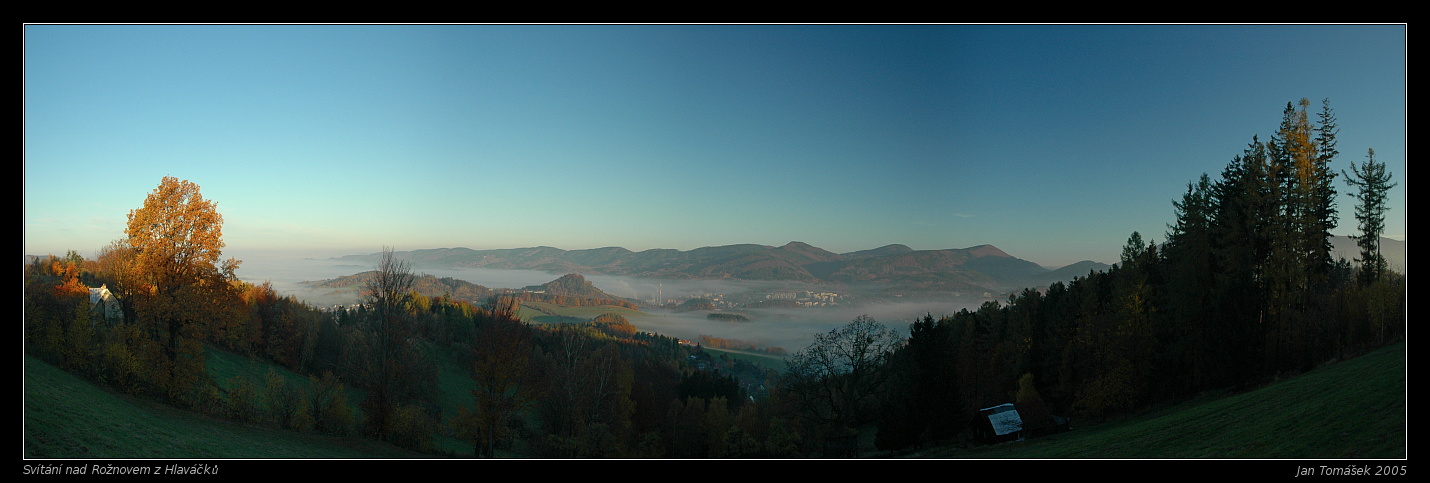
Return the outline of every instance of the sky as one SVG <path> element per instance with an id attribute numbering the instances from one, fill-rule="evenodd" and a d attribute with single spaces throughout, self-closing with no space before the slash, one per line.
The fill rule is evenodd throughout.
<path id="1" fill-rule="evenodd" d="M 1131 233 L 1160 242 L 1174 218 L 1173 204 L 1203 172 L 1215 178 L 1255 137 L 1270 138 L 1287 103 L 1310 98 L 1313 113 L 1328 98 L 1339 123 L 1337 172 L 1365 160 L 1368 148 L 1389 167 L 1395 182 L 1385 236 L 1405 240 L 1406 25 L 24 25 L 24 250 L 26 255 L 77 253 L 89 257 L 123 235 L 126 218 L 166 176 L 192 181 L 224 216 L 225 256 L 248 258 L 274 253 L 342 254 L 452 247 L 483 249 L 549 246 L 571 250 L 616 246 L 635 250 L 799 241 L 840 253 L 899 243 L 918 249 L 966 248 L 990 243 L 1012 255 L 1054 268 L 1086 259 L 1113 264 Z M 1356 233 L 1350 189 L 1338 178 L 1339 235 Z"/>

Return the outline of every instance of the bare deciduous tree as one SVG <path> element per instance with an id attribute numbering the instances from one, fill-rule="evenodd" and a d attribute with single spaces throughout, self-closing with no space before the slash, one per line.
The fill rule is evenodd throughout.
<path id="1" fill-rule="evenodd" d="M 862 411 L 872 403 L 887 379 L 886 361 L 904 340 L 897 333 L 866 315 L 861 315 L 848 324 L 817 336 L 815 342 L 791 356 L 786 379 L 806 416 L 822 422 L 848 426 L 858 422 Z"/>
<path id="2" fill-rule="evenodd" d="M 392 249 L 385 246 L 377 268 L 364 287 L 362 296 L 364 301 L 372 310 L 372 352 L 366 361 L 366 378 L 371 387 L 365 404 L 369 419 L 369 430 L 381 436 L 388 432 L 388 419 L 400 400 L 398 383 L 403 376 L 402 363 L 407 346 L 411 323 L 408 300 L 410 299 L 415 278 L 408 263 L 397 259 Z"/>

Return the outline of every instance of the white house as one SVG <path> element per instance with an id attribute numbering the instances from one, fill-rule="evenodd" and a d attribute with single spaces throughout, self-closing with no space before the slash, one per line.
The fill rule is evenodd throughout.
<path id="1" fill-rule="evenodd" d="M 123 320 L 123 315 L 122 308 L 117 298 L 107 289 L 107 285 L 102 285 L 98 288 L 89 288 L 89 299 L 91 306 L 91 311 L 92 319 L 97 322 L 102 321 L 112 324 Z"/>

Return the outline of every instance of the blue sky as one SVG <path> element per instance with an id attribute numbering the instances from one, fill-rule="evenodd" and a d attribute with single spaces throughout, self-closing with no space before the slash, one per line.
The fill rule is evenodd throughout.
<path id="1" fill-rule="evenodd" d="M 1360 25 L 516 26 L 133 26 L 27 25 L 24 29 L 24 252 L 91 255 L 122 235 L 126 216 L 166 175 L 193 181 L 225 216 L 226 253 L 245 258 L 272 252 L 353 253 L 447 247 L 690 248 L 739 243 L 780 245 L 795 239 L 841 253 L 900 242 L 919 250 L 992 244 L 1019 257 L 1053 267 L 1087 259 L 1113 263 L 1131 232 L 1160 241 L 1173 217 L 1172 204 L 1202 172 L 1215 176 L 1256 136 L 1270 137 L 1287 102 L 1329 98 L 1340 125 L 1338 171 L 1363 160 L 1371 147 L 1396 179 L 1386 236 L 1405 237 L 1406 25 Z M 1340 179 L 1340 235 L 1354 232 L 1353 203 Z"/>

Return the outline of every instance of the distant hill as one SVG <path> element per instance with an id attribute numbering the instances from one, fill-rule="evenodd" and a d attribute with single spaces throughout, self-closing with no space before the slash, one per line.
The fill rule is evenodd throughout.
<path id="1" fill-rule="evenodd" d="M 606 293 L 595 286 L 581 275 L 572 273 L 565 275 L 545 284 L 526 287 L 525 290 L 543 292 L 550 295 L 596 299 L 619 299 L 619 297 Z"/>
<path id="2" fill-rule="evenodd" d="M 1406 270 L 1406 242 L 1383 237 L 1380 238 L 1382 255 L 1386 258 L 1389 268 L 1403 274 Z M 1356 244 L 1355 240 L 1347 236 L 1331 236 L 1333 251 L 1332 255 L 1334 259 L 1345 259 L 1354 262 L 1359 256 L 1359 248 Z"/>
<path id="3" fill-rule="evenodd" d="M 429 275 L 419 275 L 414 278 L 413 288 L 419 293 L 429 297 L 441 296 L 480 304 L 485 301 L 495 292 L 491 289 L 481 285 L 449 277 L 437 277 Z M 361 290 L 375 275 L 375 270 L 312 283 L 312 286 L 317 288 Z"/>
<path id="4" fill-rule="evenodd" d="M 597 288 L 582 276 L 574 273 L 562 276 L 550 282 L 541 285 L 529 286 L 519 290 L 502 289 L 497 291 L 499 296 L 514 298 L 524 305 L 533 302 L 542 302 L 562 306 L 586 307 L 591 306 L 616 306 L 638 311 L 636 302 L 609 294 Z"/>
<path id="5" fill-rule="evenodd" d="M 538 270 L 569 273 L 582 272 L 648 278 L 681 279 L 722 279 L 764 281 L 787 281 L 858 286 L 877 285 L 889 293 L 958 293 L 1005 292 L 1028 286 L 1042 286 L 1057 280 L 1069 280 L 1101 265 L 1093 262 L 1068 269 L 1049 270 L 1032 262 L 1014 257 L 989 244 L 960 249 L 917 250 L 896 244 L 873 249 L 840 254 L 801 242 L 794 241 L 778 247 L 753 244 L 743 244 L 697 248 L 691 250 L 655 249 L 636 252 L 618 247 L 577 250 L 565 250 L 549 247 L 483 250 L 460 248 L 427 249 L 396 253 L 399 257 L 410 261 L 416 266 Z M 376 255 L 354 255 L 345 258 L 370 262 Z"/>
<path id="6" fill-rule="evenodd" d="M 1084 277 L 1093 272 L 1105 271 L 1112 267 L 1109 264 L 1085 260 L 1050 271 L 1030 278 L 1030 282 L 1037 281 L 1031 285 L 1040 286 L 1048 285 L 1058 281 L 1068 282 L 1077 277 Z"/>
<path id="7" fill-rule="evenodd" d="M 915 251 L 906 245 L 898 244 L 892 244 L 875 249 L 852 252 L 843 254 L 844 260 L 851 260 L 869 258 L 873 258 Z"/>

